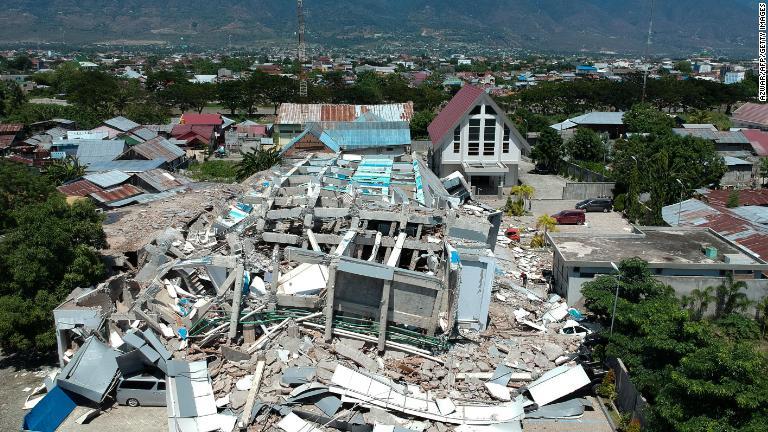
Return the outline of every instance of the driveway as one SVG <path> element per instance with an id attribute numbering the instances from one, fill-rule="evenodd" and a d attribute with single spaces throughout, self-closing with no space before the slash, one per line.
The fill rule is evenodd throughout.
<path id="1" fill-rule="evenodd" d="M 563 190 L 566 184 L 566 179 L 558 175 L 548 174 L 533 174 L 531 171 L 535 168 L 533 163 L 521 160 L 518 165 L 518 175 L 521 183 L 533 186 L 535 189 L 534 199 L 561 199 Z"/>

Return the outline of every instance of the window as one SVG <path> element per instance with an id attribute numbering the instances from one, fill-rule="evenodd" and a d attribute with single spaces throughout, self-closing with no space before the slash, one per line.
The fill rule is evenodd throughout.
<path id="1" fill-rule="evenodd" d="M 470 113 L 470 115 L 477 115 L 482 113 L 482 105 L 477 105 Z"/>
<path id="2" fill-rule="evenodd" d="M 471 119 L 469 122 L 469 130 L 468 141 L 479 141 L 480 133 L 481 119 Z"/>
<path id="3" fill-rule="evenodd" d="M 492 141 L 485 141 L 483 147 L 483 155 L 486 156 L 493 156 L 494 154 L 495 147 L 495 143 Z"/>
<path id="4" fill-rule="evenodd" d="M 120 384 L 120 388 L 128 389 L 147 390 L 152 390 L 156 382 L 148 381 L 135 381 L 127 380 L 129 381 L 124 381 Z"/>
<path id="5" fill-rule="evenodd" d="M 483 133 L 485 141 L 495 141 L 496 134 L 495 133 L 495 128 L 496 124 L 495 119 L 485 119 L 485 124 Z"/>
<path id="6" fill-rule="evenodd" d="M 453 144 L 453 153 L 460 153 L 461 149 L 461 129 L 459 125 L 458 127 L 456 127 L 454 131 Z"/>
<path id="7" fill-rule="evenodd" d="M 468 155 L 471 156 L 478 156 L 479 154 L 479 142 L 469 142 L 468 145 Z"/>
<path id="8" fill-rule="evenodd" d="M 496 113 L 496 111 L 490 106 L 486 105 L 485 108 L 485 114 L 495 115 Z"/>
<path id="9" fill-rule="evenodd" d="M 509 126 L 505 125 L 504 128 L 504 133 L 502 145 L 502 152 L 505 153 L 510 153 L 510 130 Z"/>
<path id="10" fill-rule="evenodd" d="M 157 390 L 164 390 L 166 389 L 165 384 L 166 386 L 165 382 L 159 382 L 157 388 Z"/>

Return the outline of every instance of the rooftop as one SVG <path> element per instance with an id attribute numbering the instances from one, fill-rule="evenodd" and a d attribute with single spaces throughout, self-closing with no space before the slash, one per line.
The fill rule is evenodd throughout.
<path id="1" fill-rule="evenodd" d="M 752 264 L 763 264 L 707 229 L 701 228 L 675 228 L 639 227 L 639 234 L 596 236 L 592 234 L 555 234 L 551 235 L 555 247 L 567 261 L 584 262 L 616 262 L 629 258 L 638 257 L 652 264 L 711 264 L 722 263 L 723 254 L 738 255 L 739 260 Z M 719 258 L 715 260 L 708 258 L 702 249 L 709 246 L 716 248 Z"/>
<path id="2" fill-rule="evenodd" d="M 739 122 L 752 124 L 758 126 L 768 126 L 768 105 L 752 103 L 746 103 L 732 113 L 732 119 Z"/>
<path id="3" fill-rule="evenodd" d="M 327 104 L 303 104 L 285 103 L 280 106 L 277 116 L 276 124 L 302 124 L 314 122 L 352 121 L 369 112 L 375 115 L 384 121 L 404 121 L 409 122 L 413 116 L 413 102 L 402 103 L 371 105 Z"/>
<path id="4" fill-rule="evenodd" d="M 625 112 L 591 112 L 576 117 L 570 118 L 570 121 L 579 125 L 590 125 L 588 124 L 603 125 L 607 124 L 616 125 L 624 125 L 623 117 Z"/>

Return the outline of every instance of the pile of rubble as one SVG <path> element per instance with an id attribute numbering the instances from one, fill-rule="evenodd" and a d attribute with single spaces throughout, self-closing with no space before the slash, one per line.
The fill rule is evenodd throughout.
<path id="1" fill-rule="evenodd" d="M 476 203 L 458 202 L 414 162 L 381 162 L 387 169 L 376 172 L 377 160 L 351 162 L 334 158 L 316 159 L 308 157 L 250 178 L 242 195 L 226 188 L 207 209 L 155 233 L 153 240 L 126 254 L 122 272 L 95 288 L 75 290 L 54 312 L 62 370 L 46 383 L 47 394 L 37 399 L 25 422 L 32 426 L 75 402 L 94 407 L 94 415 L 114 402 L 142 405 L 135 382 L 162 382 L 170 431 L 282 430 L 289 432 L 334 429 L 356 431 L 444 431 L 454 427 L 467 431 L 518 430 L 525 417 L 572 418 L 580 416 L 588 403 L 576 397 L 594 380 L 580 364 L 579 336 L 561 334 L 564 319 L 581 317 L 557 296 L 548 297 L 544 283 L 526 289 L 513 282 L 519 269 L 538 276 L 543 266 L 532 253 L 516 248 L 499 268 L 494 255 L 501 213 Z"/>

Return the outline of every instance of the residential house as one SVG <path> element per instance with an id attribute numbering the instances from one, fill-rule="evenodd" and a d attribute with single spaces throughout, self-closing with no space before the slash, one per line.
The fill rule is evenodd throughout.
<path id="1" fill-rule="evenodd" d="M 92 130 L 94 132 L 107 131 L 109 139 L 114 139 L 119 135 L 140 127 L 142 126 L 133 121 L 122 116 L 118 116 L 104 121 L 102 125 Z"/>
<path id="2" fill-rule="evenodd" d="M 731 116 L 731 120 L 733 127 L 742 128 L 753 128 L 768 131 L 768 104 L 760 104 L 748 102 L 744 104 L 734 111 Z"/>
<path id="3" fill-rule="evenodd" d="M 715 146 L 716 151 L 721 152 L 742 152 L 751 153 L 752 147 L 750 142 L 741 131 L 722 131 L 712 130 L 708 128 L 673 128 L 674 133 L 681 136 L 691 136 L 712 141 Z"/>
<path id="4" fill-rule="evenodd" d="M 16 145 L 20 139 L 24 128 L 24 124 L 17 124 L 0 124 L 0 155 L 7 154 L 12 146 Z"/>
<path id="5" fill-rule="evenodd" d="M 441 111 L 429 126 L 428 130 L 432 144 L 431 168 L 440 178 L 457 171 L 461 171 L 467 180 L 480 194 L 495 194 L 500 186 L 510 187 L 518 184 L 518 165 L 521 155 L 530 151 L 528 144 L 502 110 L 484 90 L 474 86 L 468 85 L 462 88 Z"/>
<path id="6" fill-rule="evenodd" d="M 748 139 L 751 145 L 753 153 L 757 156 L 763 158 L 768 156 L 768 132 L 763 131 L 756 129 L 742 129 L 741 131 L 744 136 Z"/>
<path id="7" fill-rule="evenodd" d="M 339 146 L 318 124 L 308 126 L 308 128 L 298 136 L 292 140 L 281 149 L 281 155 L 287 157 L 296 157 L 302 154 L 337 154 L 340 150 Z"/>
<path id="8" fill-rule="evenodd" d="M 618 138 L 627 132 L 627 128 L 623 120 L 624 112 L 599 112 L 595 111 L 581 115 L 550 126 L 552 128 L 558 131 L 563 135 L 573 132 L 580 127 L 588 128 L 596 132 L 608 134 L 609 138 L 614 139 Z"/>
<path id="9" fill-rule="evenodd" d="M 410 123 L 413 116 L 413 102 L 373 105 L 323 104 L 304 104 L 284 103 L 279 107 L 274 129 L 273 137 L 276 145 L 282 145 L 289 142 L 304 131 L 307 125 L 312 123 L 341 122 L 351 122 L 361 119 L 367 121 L 402 122 Z M 363 117 L 367 113 L 371 113 L 373 116 Z"/>
<path id="10" fill-rule="evenodd" d="M 163 137 L 157 137 L 153 139 L 133 146 L 117 158 L 120 160 L 154 160 L 161 159 L 165 161 L 162 167 L 169 170 L 175 170 L 185 165 L 187 161 L 187 156 L 185 150 L 171 143 Z"/>
<path id="11" fill-rule="evenodd" d="M 171 133 L 171 137 L 176 140 L 184 142 L 183 148 L 187 151 L 189 157 L 194 157 L 190 152 L 195 153 L 200 151 L 205 152 L 216 145 L 216 138 L 215 127 L 211 125 L 192 125 L 180 124 L 173 127 Z"/>

